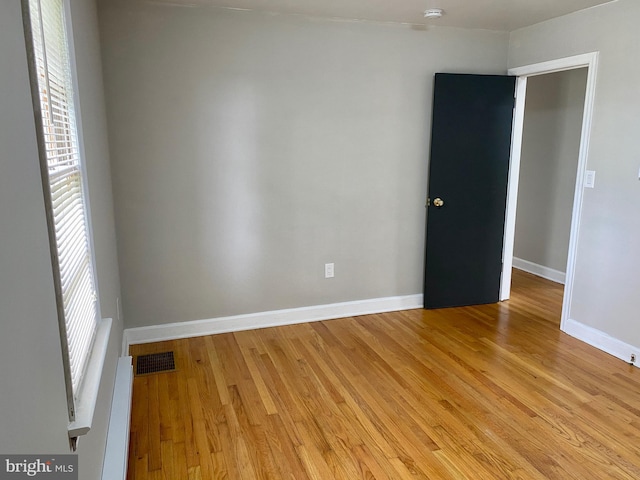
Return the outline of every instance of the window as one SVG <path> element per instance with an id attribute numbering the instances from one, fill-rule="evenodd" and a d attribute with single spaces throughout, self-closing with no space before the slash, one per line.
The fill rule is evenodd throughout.
<path id="1" fill-rule="evenodd" d="M 32 88 L 48 227 L 65 373 L 70 423 L 77 421 L 81 393 L 99 324 L 99 318 L 88 215 L 81 147 L 78 134 L 72 67 L 66 21 L 65 0 L 23 0 L 26 37 L 29 55 Z"/>

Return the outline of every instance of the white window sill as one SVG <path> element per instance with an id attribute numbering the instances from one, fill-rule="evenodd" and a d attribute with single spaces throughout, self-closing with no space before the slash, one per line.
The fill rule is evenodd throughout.
<path id="1" fill-rule="evenodd" d="M 75 420 L 68 425 L 68 432 L 69 438 L 73 439 L 86 434 L 90 431 L 97 399 L 103 368 L 105 362 L 112 323 L 112 318 L 107 318 L 100 321 L 97 328 L 95 341 L 92 350 L 90 358 L 80 392 L 76 400 L 75 409 Z"/>

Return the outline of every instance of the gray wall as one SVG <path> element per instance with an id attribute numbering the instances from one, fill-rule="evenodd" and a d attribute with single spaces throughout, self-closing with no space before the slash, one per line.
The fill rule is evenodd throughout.
<path id="1" fill-rule="evenodd" d="M 528 80 L 523 135 L 514 253 L 514 257 L 565 273 L 567 259 L 577 167 L 578 162 L 587 74 L 586 68 L 532 77 Z"/>
<path id="2" fill-rule="evenodd" d="M 0 137 L 0 282 L 0 395 L 0 453 L 68 453 L 66 399 L 45 217 L 28 75 L 20 4 L 19 0 L 0 1 Z M 87 158 L 100 297 L 103 317 L 113 317 L 114 323 L 92 431 L 80 439 L 79 452 L 80 478 L 95 479 L 100 477 L 116 363 L 122 337 L 122 323 L 117 319 L 116 304 L 119 287 L 103 97 L 95 5 L 89 0 L 72 0 L 72 15 L 75 22 L 75 36 L 78 59 L 79 90 Z"/>
<path id="3" fill-rule="evenodd" d="M 595 328 L 632 345 L 640 346 L 640 329 L 638 325 L 638 313 L 640 309 L 640 251 L 637 247 L 640 236 L 640 183 L 637 176 L 640 165 L 640 143 L 637 136 L 640 131 L 640 66 L 637 60 L 640 56 L 640 45 L 637 26 L 640 21 L 640 3 L 635 0 L 621 0 L 615 3 L 566 16 L 513 32 L 510 37 L 509 67 L 515 67 L 593 51 L 600 51 L 593 126 L 587 169 L 597 170 L 596 189 L 586 189 L 579 235 L 574 295 L 570 316 L 574 320 Z"/>
<path id="4" fill-rule="evenodd" d="M 422 293 L 425 201 L 433 74 L 438 71 L 500 73 L 506 70 L 507 35 L 503 33 L 440 28 L 417 30 L 407 26 L 319 20 L 301 17 L 104 1 L 100 13 L 121 272 L 127 327 L 132 327 L 381 297 Z M 335 279 L 324 280 L 324 263 L 335 262 Z"/>

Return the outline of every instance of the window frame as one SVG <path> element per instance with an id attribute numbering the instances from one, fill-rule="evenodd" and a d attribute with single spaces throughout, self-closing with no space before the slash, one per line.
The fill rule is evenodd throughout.
<path id="1" fill-rule="evenodd" d="M 31 12 L 31 0 L 22 0 L 22 9 L 28 65 L 41 173 L 45 212 L 47 221 L 54 288 L 56 300 L 57 319 L 59 328 L 69 421 L 68 430 L 72 449 L 75 450 L 77 437 L 85 434 L 90 430 L 111 330 L 111 319 L 101 319 L 101 312 L 92 224 L 85 151 L 84 147 L 77 74 L 70 5 L 69 0 L 60 0 L 65 43 L 69 77 L 68 105 L 74 122 L 78 162 L 77 169 L 80 177 L 82 204 L 84 212 L 84 233 L 86 238 L 92 293 L 94 300 L 92 311 L 95 315 L 92 331 L 93 339 L 83 351 L 86 356 L 80 371 L 81 376 L 74 389 L 69 350 L 69 335 L 67 335 L 66 318 L 57 242 L 56 229 L 49 171 L 49 158 L 47 154 L 47 127 L 43 119 L 43 104 L 40 97 L 41 88 L 33 34 L 42 35 L 40 25 L 33 27 Z M 34 0 L 39 6 L 48 0 Z"/>

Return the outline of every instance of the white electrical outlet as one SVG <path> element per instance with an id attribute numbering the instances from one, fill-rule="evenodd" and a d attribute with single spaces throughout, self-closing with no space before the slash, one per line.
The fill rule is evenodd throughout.
<path id="1" fill-rule="evenodd" d="M 334 263 L 329 263 L 325 264 L 325 278 L 333 278 L 334 276 Z"/>
<path id="2" fill-rule="evenodd" d="M 595 186 L 595 180 L 596 172 L 592 170 L 587 170 L 585 175 L 585 179 L 584 186 L 587 188 L 594 188 Z"/>

